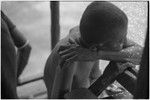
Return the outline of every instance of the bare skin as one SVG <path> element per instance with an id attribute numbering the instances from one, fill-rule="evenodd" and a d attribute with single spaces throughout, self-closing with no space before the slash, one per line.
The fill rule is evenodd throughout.
<path id="1" fill-rule="evenodd" d="M 1 64 L 2 72 L 2 91 L 2 98 L 6 99 L 7 98 L 18 98 L 17 95 L 16 86 L 17 88 L 17 83 L 18 79 L 26 65 L 27 65 L 31 50 L 31 47 L 28 41 L 27 40 L 23 35 L 17 28 L 9 18 L 1 11 L 1 24 L 2 42 L 2 47 L 1 45 L 2 53 L 2 66 Z M 17 56 L 16 53 L 16 49 L 17 51 Z"/>
<path id="2" fill-rule="evenodd" d="M 8 17 L 2 12 L 1 12 L 3 20 L 7 23 L 8 28 L 12 39 L 14 43 L 17 48 L 17 67 L 18 65 L 17 73 L 17 77 L 19 77 L 24 69 L 28 62 L 31 51 L 31 49 L 32 49 L 30 44 L 28 44 L 30 43 L 26 44 L 27 40 L 24 36 L 20 30 L 18 30 L 18 29 Z"/>
<path id="3" fill-rule="evenodd" d="M 109 51 L 105 52 L 106 51 L 99 51 L 98 53 L 91 50 L 86 49 L 79 46 L 78 47 L 67 41 L 70 41 L 70 37 L 69 36 L 59 42 L 52 52 L 48 59 L 45 67 L 44 78 L 48 92 L 48 98 L 63 98 L 62 95 L 67 92 L 77 88 L 88 88 L 90 85 L 90 79 L 89 79 L 91 72 L 96 73 L 94 77 L 93 76 L 93 80 L 96 80 L 100 75 L 100 73 L 96 67 L 94 67 L 94 64 L 100 59 L 108 60 L 112 60 L 117 61 L 121 59 L 123 61 L 129 61 L 135 64 L 138 64 L 140 61 L 141 56 L 139 56 L 142 54 L 142 48 L 138 45 L 133 42 L 129 42 L 121 51 L 117 52 L 113 51 L 114 52 Z M 69 32 L 73 32 L 70 34 L 77 32 L 77 27 L 75 27 Z M 132 49 L 132 53 L 131 53 L 130 49 L 133 48 L 135 49 Z M 141 54 L 139 55 L 136 54 L 135 51 L 139 53 L 137 54 Z M 133 54 L 133 52 L 135 56 L 128 55 L 130 54 L 134 55 Z M 62 62 L 64 63 L 62 66 L 60 66 Z M 95 70 L 93 72 L 93 69 L 97 69 Z M 70 76 L 68 77 L 63 77 L 65 76 Z M 138 51 L 136 48 L 139 48 Z M 105 54 L 106 56 L 103 55 Z"/>

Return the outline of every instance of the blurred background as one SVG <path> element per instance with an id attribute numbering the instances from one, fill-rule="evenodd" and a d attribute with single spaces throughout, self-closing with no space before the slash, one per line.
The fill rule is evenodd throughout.
<path id="1" fill-rule="evenodd" d="M 34 2 L 28 1 L 4 1 L 2 2 L 1 3 L 1 7 L 2 11 L 6 14 L 30 42 L 32 49 L 31 54 L 28 65 L 26 67 L 19 79 L 21 81 L 28 80 L 28 78 L 32 78 L 39 77 L 43 75 L 44 66 L 47 59 L 47 58 L 51 52 L 51 37 L 50 33 L 51 25 L 51 21 L 50 2 L 44 1 L 45 2 L 35 1 Z M 111 2 L 116 5 L 121 9 L 127 14 L 129 20 L 128 31 L 128 38 L 132 39 L 134 41 L 144 47 L 144 43 L 147 25 L 147 3 L 145 2 Z M 60 39 L 64 38 L 69 32 L 69 30 L 73 27 L 77 25 L 79 25 L 80 19 L 85 9 L 90 2 L 60 2 Z M 46 96 L 46 89 L 43 80 L 38 80 L 38 81 L 26 84 L 22 86 L 18 86 L 17 90 L 18 92 L 18 96 L 22 98 L 45 98 Z M 100 64 L 100 69 L 102 69 L 103 70 L 108 63 L 108 61 L 101 61 Z"/>

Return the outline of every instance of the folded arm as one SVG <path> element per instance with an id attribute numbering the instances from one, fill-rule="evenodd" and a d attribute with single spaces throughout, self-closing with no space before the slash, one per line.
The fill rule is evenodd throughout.
<path id="1" fill-rule="evenodd" d="M 59 53 L 62 58 L 67 61 L 95 61 L 100 59 L 113 61 L 126 62 L 130 62 L 137 65 L 139 64 L 141 59 L 143 48 L 139 45 L 132 41 L 128 39 L 126 43 L 124 45 L 122 50 L 118 51 L 101 51 L 103 50 L 97 51 L 93 51 L 89 49 L 84 48 L 76 44 L 72 43 L 70 45 L 61 47 L 59 50 Z M 72 42 L 71 39 L 70 41 Z M 64 49 L 61 49 L 62 48 Z"/>
<path id="2" fill-rule="evenodd" d="M 28 40 L 24 37 L 20 31 L 15 27 L 12 31 L 11 29 L 11 34 L 14 42 L 17 48 L 17 63 L 18 69 L 17 76 L 18 78 L 21 74 L 26 65 L 27 65 L 29 58 L 31 50 L 31 45 L 30 45 Z"/>
<path id="3" fill-rule="evenodd" d="M 139 45 L 132 41 L 128 39 L 127 40 L 127 41 L 124 46 L 122 50 L 117 52 L 107 51 L 108 52 L 103 51 L 99 51 L 98 54 L 98 58 L 100 59 L 114 61 L 129 62 L 130 62 L 137 65 L 140 63 L 142 55 L 143 48 Z"/>

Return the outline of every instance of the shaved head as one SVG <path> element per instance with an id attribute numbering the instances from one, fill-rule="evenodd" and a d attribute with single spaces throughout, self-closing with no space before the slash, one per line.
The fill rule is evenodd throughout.
<path id="1" fill-rule="evenodd" d="M 81 39 L 86 43 L 89 44 L 94 44 L 105 43 L 103 42 L 111 40 L 114 41 L 119 41 L 117 42 L 124 41 L 122 40 L 126 37 L 127 31 L 128 19 L 125 13 L 116 6 L 109 2 L 103 1 L 97 1 L 93 2 L 89 5 L 88 6 L 84 12 L 81 19 L 80 24 Z"/>

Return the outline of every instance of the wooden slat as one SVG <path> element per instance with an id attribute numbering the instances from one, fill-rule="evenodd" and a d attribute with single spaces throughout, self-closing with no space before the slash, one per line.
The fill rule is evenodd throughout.
<path id="1" fill-rule="evenodd" d="M 135 89 L 137 78 L 134 74 L 127 70 L 128 71 L 126 71 L 120 75 L 119 74 L 119 78 L 118 76 L 116 80 L 127 90 L 132 94 L 134 94 L 135 90 Z"/>
<path id="2" fill-rule="evenodd" d="M 52 1 L 50 2 L 51 14 L 51 49 L 53 49 L 59 40 L 60 36 L 59 33 L 60 35 L 60 31 L 59 16 L 59 1 Z"/>
<path id="3" fill-rule="evenodd" d="M 147 33 L 146 37 L 145 48 L 144 49 L 142 58 L 139 72 L 137 82 L 136 90 L 134 98 L 137 99 L 148 99 L 149 97 L 149 66 L 148 62 L 149 56 L 149 49 L 148 51 L 149 47 L 148 49 L 149 44 L 148 41 L 149 43 L 148 39 L 149 35 L 147 34 L 149 34 L 149 30 L 147 28 Z M 147 22 L 149 22 L 148 20 Z"/>

